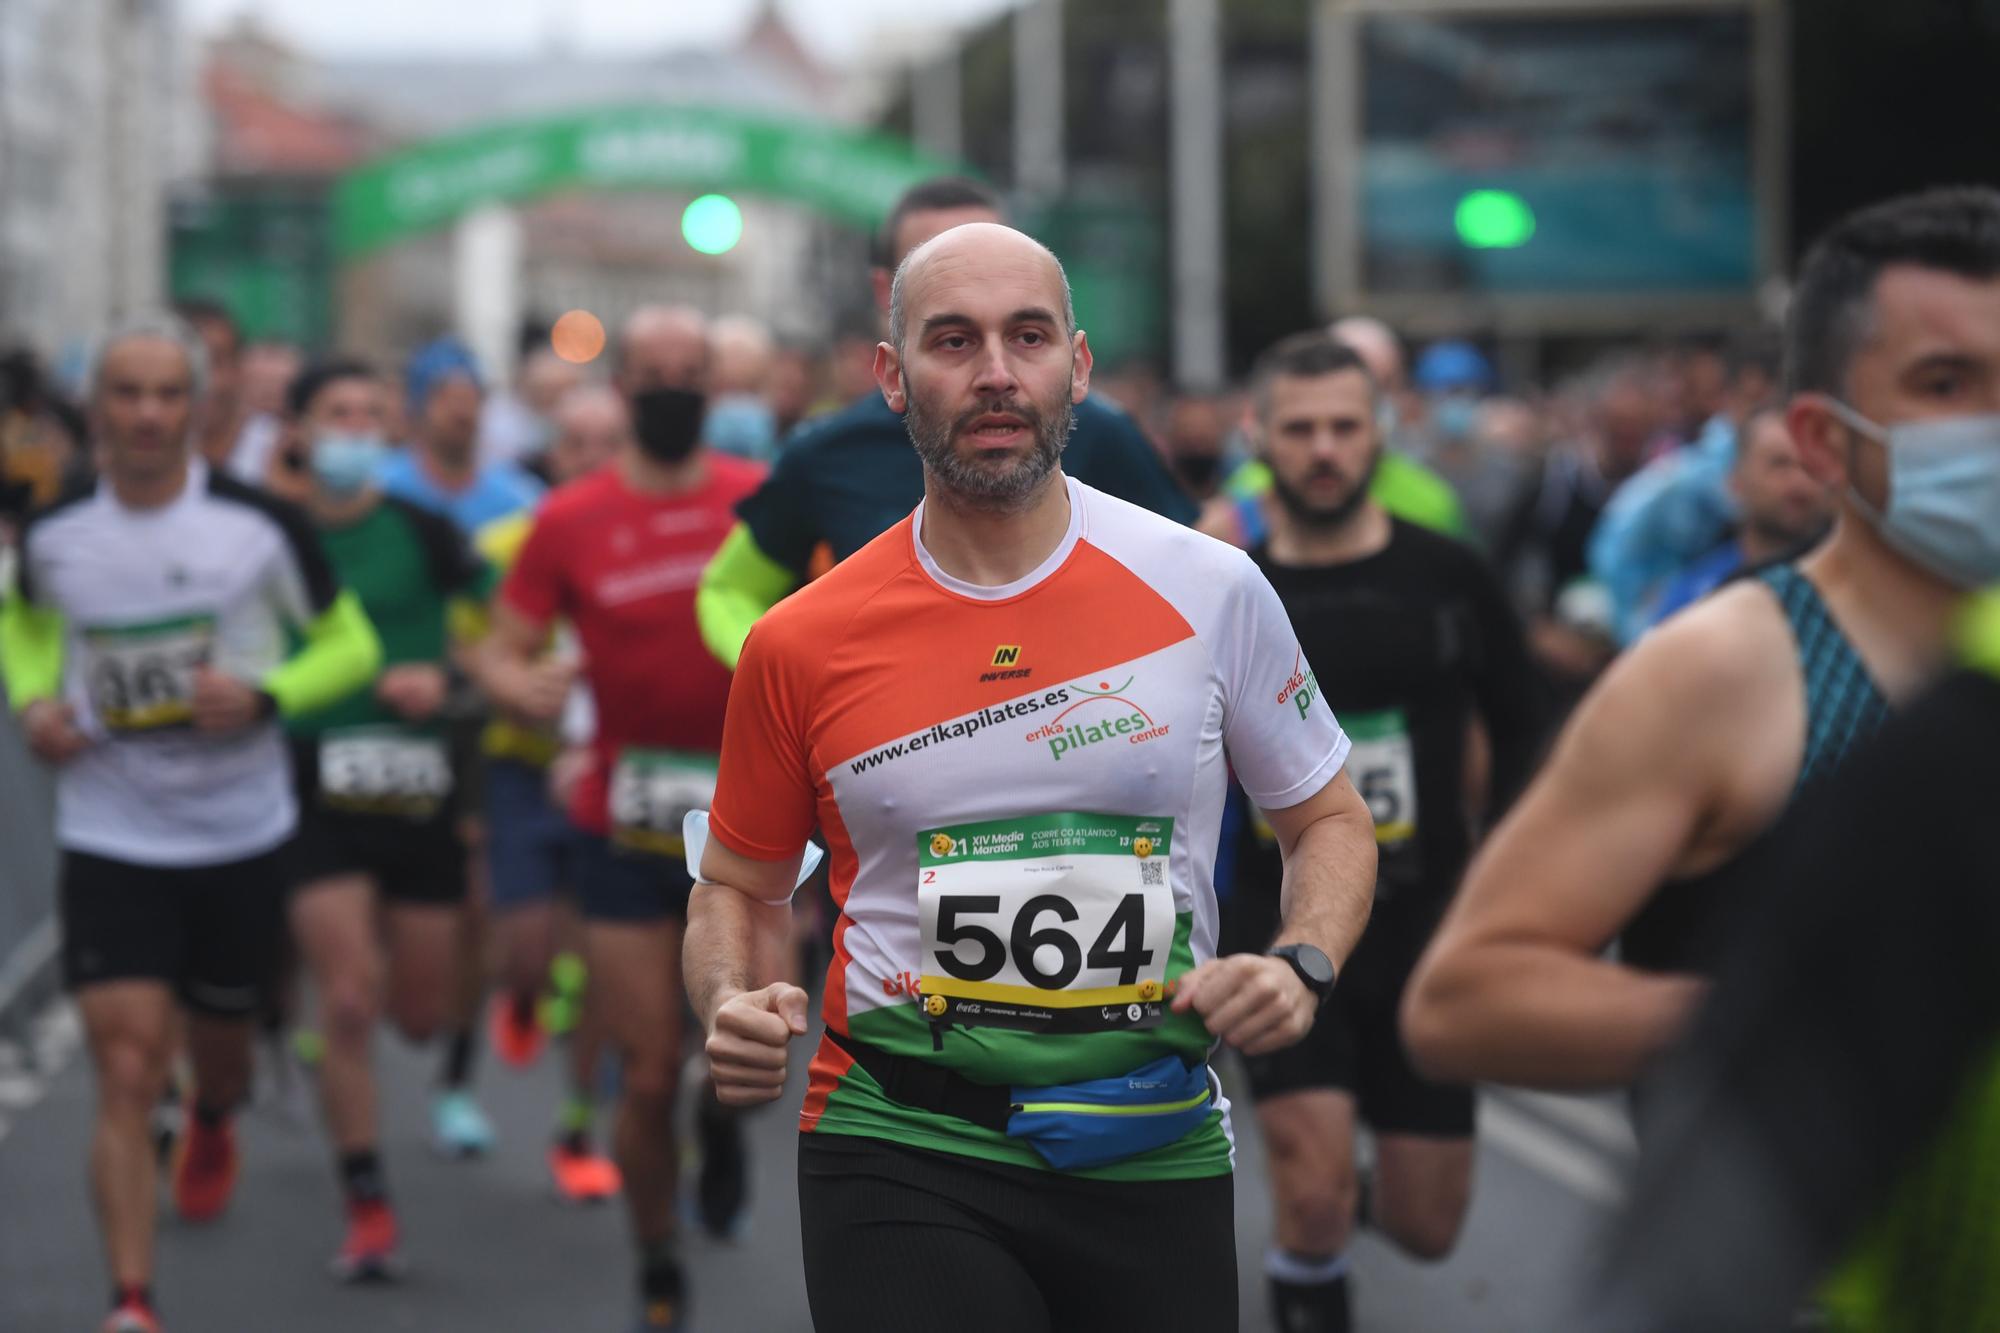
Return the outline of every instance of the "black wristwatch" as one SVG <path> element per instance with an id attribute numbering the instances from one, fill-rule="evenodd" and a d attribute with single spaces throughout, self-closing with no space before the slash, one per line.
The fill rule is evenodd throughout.
<path id="1" fill-rule="evenodd" d="M 1273 947 L 1268 954 L 1288 962 L 1301 981 L 1313 992 L 1319 1005 L 1323 1006 L 1334 990 L 1337 974 L 1331 959 L 1316 946 L 1304 942 Z"/>

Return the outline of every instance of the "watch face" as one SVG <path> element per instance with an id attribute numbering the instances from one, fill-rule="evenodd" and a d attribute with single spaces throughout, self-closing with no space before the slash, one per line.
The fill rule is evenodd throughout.
<path id="1" fill-rule="evenodd" d="M 1309 945 L 1296 946 L 1294 956 L 1307 974 L 1320 986 L 1329 986 L 1334 982 L 1335 974 L 1330 958 L 1317 947 Z"/>
<path id="2" fill-rule="evenodd" d="M 1279 947 L 1273 953 L 1290 961 L 1310 985 L 1323 990 L 1332 986 L 1335 980 L 1335 970 L 1329 957 L 1321 950 L 1311 944 L 1295 944 Z"/>

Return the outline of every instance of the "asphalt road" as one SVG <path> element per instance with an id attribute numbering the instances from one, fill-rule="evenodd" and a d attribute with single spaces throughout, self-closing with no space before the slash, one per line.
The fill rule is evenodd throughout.
<path id="1" fill-rule="evenodd" d="M 552 1198 L 541 1157 L 558 1090 L 552 1061 L 522 1073 L 485 1061 L 478 1089 L 503 1136 L 496 1154 L 480 1163 L 444 1162 L 426 1148 L 431 1059 L 384 1039 L 386 1154 L 413 1271 L 397 1287 L 343 1288 L 324 1269 L 341 1234 L 328 1154 L 306 1103 L 267 1096 L 243 1119 L 244 1168 L 233 1210 L 216 1225 L 189 1228 L 163 1210 L 158 1291 L 170 1333 L 355 1333 L 404 1329 L 438 1333 L 625 1331 L 632 1317 L 627 1249 L 617 1208 L 569 1209 Z M 1607 1106 L 1562 1098 L 1484 1101 L 1474 1207 L 1458 1252 L 1442 1266 L 1415 1266 L 1366 1235 L 1355 1250 L 1360 1327 L 1375 1333 L 1565 1333 L 1576 1326 L 1562 1315 L 1615 1198 L 1625 1132 Z M 0 1046 L 0 1329 L 10 1333 L 85 1333 L 102 1318 L 106 1288 L 84 1180 L 92 1095 L 69 1010 L 58 1005 L 35 1026 L 39 1063 L 18 1047 Z M 701 1333 L 808 1333 L 792 1182 L 797 1086 L 782 1104 L 754 1120 L 753 1222 L 740 1242 L 689 1241 L 695 1327 Z M 1244 1333 L 1267 1330 L 1260 1261 L 1269 1230 L 1268 1199 L 1252 1117 L 1238 1113 L 1237 1225 Z"/>

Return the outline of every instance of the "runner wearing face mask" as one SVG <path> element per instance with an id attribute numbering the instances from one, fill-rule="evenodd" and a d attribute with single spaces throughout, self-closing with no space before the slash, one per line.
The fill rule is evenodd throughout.
<path id="1" fill-rule="evenodd" d="M 691 885 L 679 836 L 684 812 L 709 804 L 731 674 L 701 647 L 693 596 L 703 568 L 734 523 L 734 505 L 760 483 L 763 469 L 702 446 L 708 349 L 705 321 L 687 308 L 647 307 L 632 315 L 620 337 L 617 383 L 632 408 L 633 440 L 612 465 L 564 488 L 545 502 L 493 609 L 493 628 L 480 655 L 483 682 L 496 701 L 526 718 L 555 718 L 577 669 L 542 657 L 547 631 L 559 617 L 575 629 L 597 717 L 594 765 L 578 784 L 570 816 L 586 835 L 577 882 L 593 990 L 623 1067 L 615 1147 L 639 1258 L 643 1329 L 682 1328 L 688 1292 L 675 1247 L 676 1143 L 673 1120 L 682 1051 L 681 933 Z M 743 1163 L 712 1141 L 705 1146 L 704 1173 Z"/>
<path id="2" fill-rule="evenodd" d="M 371 1052 L 376 1024 L 385 1011 L 408 1040 L 425 1042 L 448 1023 L 465 911 L 467 854 L 453 822 L 456 778 L 442 715 L 447 692 L 448 621 L 455 598 L 482 599 L 491 578 L 448 519 L 382 494 L 375 484 L 384 456 L 385 388 L 369 366 L 339 360 L 308 370 L 293 384 L 288 405 L 307 457 L 311 486 L 307 506 L 339 578 L 355 589 L 383 641 L 386 666 L 370 690 L 291 724 L 302 817 L 291 851 L 293 927 L 314 982 L 325 1045 L 319 1078 L 348 1216 L 348 1234 L 333 1263 L 343 1280 L 393 1276 L 400 1266 L 399 1237 L 379 1153 L 379 1121 Z"/>
<path id="3" fill-rule="evenodd" d="M 1813 556 L 1729 586 L 1653 632 L 1611 670 L 1577 714 L 1548 766 L 1486 846 L 1416 976 L 1404 1010 L 1405 1034 L 1419 1063 L 1435 1076 L 1575 1087 L 1629 1083 L 1682 1028 L 1733 910 L 1770 881 L 1771 829 L 1802 786 L 1838 767 L 1853 744 L 1924 683 L 1944 657 L 1953 611 L 1965 591 L 2000 574 L 2000 191 L 1957 188 L 1898 199 L 1850 216 L 1819 242 L 1803 263 L 1788 330 L 1789 424 L 1806 467 L 1843 497 L 1836 532 Z M 1622 935 L 1622 961 L 1605 961 L 1600 950 Z"/>

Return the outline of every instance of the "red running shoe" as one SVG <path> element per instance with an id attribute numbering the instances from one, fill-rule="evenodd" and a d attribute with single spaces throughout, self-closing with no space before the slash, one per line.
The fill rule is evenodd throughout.
<path id="1" fill-rule="evenodd" d="M 173 1176 L 173 1192 L 177 1213 L 185 1220 L 198 1223 L 209 1222 L 220 1216 L 230 1202 L 238 1171 L 238 1156 L 232 1123 L 226 1119 L 212 1127 L 205 1125 L 197 1114 L 188 1114 L 185 1131 L 177 1140 Z"/>
<path id="2" fill-rule="evenodd" d="M 569 1203 L 597 1203 L 616 1197 L 622 1188 L 622 1176 L 614 1161 L 593 1151 L 588 1142 L 580 1136 L 566 1136 L 551 1145 L 548 1157 L 549 1165 L 558 1195 Z"/>
<path id="3" fill-rule="evenodd" d="M 374 1200 L 348 1204 L 349 1230 L 331 1265 L 334 1276 L 345 1282 L 390 1281 L 402 1275 L 404 1264 L 399 1248 L 399 1233 L 395 1215 L 386 1201 Z"/>
<path id="4" fill-rule="evenodd" d="M 162 1326 L 157 1316 L 145 1302 L 137 1299 L 128 1299 L 117 1307 L 107 1318 L 101 1327 L 101 1333 L 163 1333 Z"/>
<path id="5" fill-rule="evenodd" d="M 525 1068 L 534 1064 L 542 1052 L 547 1036 L 540 1022 L 538 1005 L 532 1003 L 525 1006 L 516 1003 L 516 997 L 506 992 L 494 994 L 489 1007 L 489 1042 L 509 1065 L 516 1068 Z"/>

